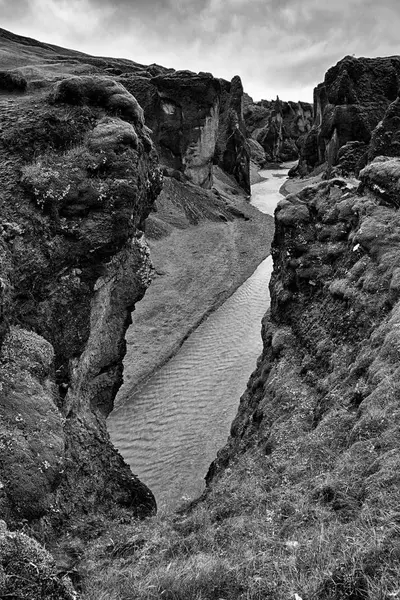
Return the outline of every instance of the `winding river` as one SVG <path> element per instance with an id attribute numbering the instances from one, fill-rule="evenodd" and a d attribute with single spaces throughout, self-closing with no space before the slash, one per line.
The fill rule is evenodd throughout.
<path id="1" fill-rule="evenodd" d="M 184 343 L 177 354 L 154 374 L 127 402 L 116 407 L 108 419 L 108 428 L 113 442 L 136 474 L 155 494 L 159 508 L 172 508 L 184 497 L 195 498 L 204 488 L 204 476 L 217 451 L 226 441 L 239 401 L 262 348 L 260 323 L 269 303 L 268 284 L 272 268 L 272 260 L 269 256 L 258 267 L 251 277 L 219 308 L 206 319 Z M 280 198 L 279 190 L 287 175 L 287 168 L 260 171 L 265 180 L 252 186 L 252 204 L 263 212 L 271 214 Z"/>

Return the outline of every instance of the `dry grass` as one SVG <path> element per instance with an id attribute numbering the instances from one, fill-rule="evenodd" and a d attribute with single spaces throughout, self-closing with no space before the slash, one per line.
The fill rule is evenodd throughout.
<path id="1" fill-rule="evenodd" d="M 115 528 L 91 547 L 86 560 L 85 589 L 83 596 L 84 600 L 113 599 L 153 600 L 163 598 L 174 600 L 262 599 L 283 600 L 300 597 L 304 600 L 352 598 L 382 600 L 399 597 L 400 565 L 400 515 L 388 512 L 377 517 L 372 507 L 365 507 L 351 522 L 343 522 L 329 506 L 317 501 L 303 488 L 276 486 L 260 457 L 247 455 L 241 458 L 238 464 L 228 470 L 203 502 L 177 516 L 165 515 L 134 525 Z"/>

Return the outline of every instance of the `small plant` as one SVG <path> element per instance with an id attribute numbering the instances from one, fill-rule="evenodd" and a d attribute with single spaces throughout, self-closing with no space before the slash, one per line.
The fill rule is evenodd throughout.
<path id="1" fill-rule="evenodd" d="M 70 191 L 71 187 L 61 170 L 48 166 L 44 161 L 39 160 L 35 163 L 24 167 L 22 171 L 23 174 L 22 181 L 32 189 L 36 201 L 39 207 L 43 210 L 46 205 L 50 203 L 61 203 L 67 196 Z"/>

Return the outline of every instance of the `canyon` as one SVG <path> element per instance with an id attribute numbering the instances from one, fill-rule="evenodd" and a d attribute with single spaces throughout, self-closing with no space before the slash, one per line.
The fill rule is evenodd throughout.
<path id="1" fill-rule="evenodd" d="M 245 96 L 238 76 L 227 82 L 206 73 L 195 74 L 119 59 L 92 57 L 0 31 L 0 48 L 6 58 L 0 78 L 1 260 L 0 594 L 25 598 L 77 598 L 123 598 L 220 599 L 386 600 L 398 596 L 400 535 L 398 506 L 399 452 L 399 185 L 400 178 L 398 94 L 400 57 L 370 59 L 346 57 L 330 70 L 314 92 L 314 109 L 304 103 L 253 103 Z M 131 471 L 111 442 L 106 424 L 119 388 L 121 403 L 172 357 L 204 319 L 239 287 L 268 253 L 271 241 L 270 307 L 262 319 L 262 349 L 231 426 L 229 437 L 209 468 L 202 496 L 183 503 L 176 512 L 155 516 L 156 503 L 152 492 Z M 300 158 L 281 190 L 284 194 L 275 211 L 275 221 L 249 204 L 252 165 L 296 157 Z M 160 309 L 170 304 L 177 321 Z M 178 281 L 183 285 L 174 296 L 168 292 Z M 132 372 L 122 388 L 124 355 L 126 372 Z M 206 394 L 217 403 L 212 384 Z"/>

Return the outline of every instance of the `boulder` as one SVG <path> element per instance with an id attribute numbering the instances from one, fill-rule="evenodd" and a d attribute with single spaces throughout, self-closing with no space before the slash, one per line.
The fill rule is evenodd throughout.
<path id="1" fill-rule="evenodd" d="M 143 125 L 143 111 L 136 99 L 130 94 L 122 84 L 117 82 L 113 79 L 102 76 L 76 76 L 62 80 L 56 84 L 51 97 L 56 104 L 61 102 L 74 105 L 82 105 L 87 104 L 101 107 L 113 113 L 118 113 L 122 115 L 137 124 Z"/>

